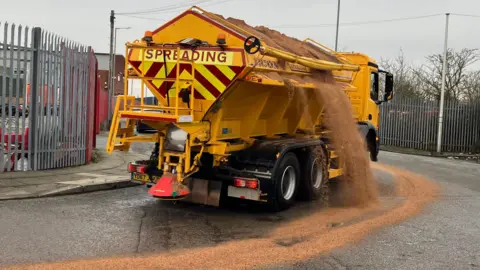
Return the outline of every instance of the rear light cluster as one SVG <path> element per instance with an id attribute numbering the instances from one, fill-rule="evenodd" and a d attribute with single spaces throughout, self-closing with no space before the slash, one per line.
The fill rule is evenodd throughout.
<path id="1" fill-rule="evenodd" d="M 128 172 L 131 173 L 135 172 L 143 174 L 146 174 L 147 172 L 147 166 L 145 165 L 141 165 L 130 163 L 128 165 Z"/>
<path id="2" fill-rule="evenodd" d="M 254 189 L 258 189 L 259 185 L 259 183 L 258 179 L 246 178 L 242 178 L 236 177 L 238 178 L 234 178 L 234 186 L 237 187 Z"/>

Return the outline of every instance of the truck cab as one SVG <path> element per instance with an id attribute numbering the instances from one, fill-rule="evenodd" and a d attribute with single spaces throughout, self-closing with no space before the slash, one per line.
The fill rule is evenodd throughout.
<path id="1" fill-rule="evenodd" d="M 378 65 L 375 60 L 364 54 L 358 53 L 347 53 L 344 52 L 336 54 L 349 62 L 360 67 L 360 70 L 352 78 L 351 84 L 354 86 L 346 92 L 349 97 L 354 111 L 354 117 L 358 122 L 361 133 L 365 136 L 371 160 L 377 161 L 379 149 L 379 135 L 378 133 L 380 121 L 380 107 L 381 103 L 391 100 L 393 96 L 393 74 L 379 69 Z M 380 85 L 382 81 L 384 85 Z"/>

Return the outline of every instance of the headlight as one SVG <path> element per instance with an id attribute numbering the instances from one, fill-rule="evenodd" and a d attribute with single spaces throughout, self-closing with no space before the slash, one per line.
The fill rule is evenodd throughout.
<path id="1" fill-rule="evenodd" d="M 166 136 L 165 147 L 165 149 L 172 151 L 176 151 L 183 152 L 185 151 L 185 146 L 188 134 L 183 130 L 172 124 L 168 126 L 168 128 Z"/>

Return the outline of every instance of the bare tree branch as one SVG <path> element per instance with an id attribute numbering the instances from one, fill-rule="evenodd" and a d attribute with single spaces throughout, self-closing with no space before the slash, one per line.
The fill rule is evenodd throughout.
<path id="1" fill-rule="evenodd" d="M 479 55 L 477 49 L 468 49 L 466 48 L 457 53 L 450 48 L 447 52 L 447 65 L 445 83 L 445 96 L 446 100 L 455 100 L 460 101 L 465 96 L 464 92 L 467 91 L 464 85 L 467 79 L 471 80 L 475 78 L 470 75 L 473 72 L 468 70 L 469 66 L 479 60 Z M 413 73 L 428 87 L 420 90 L 429 98 L 439 100 L 441 90 L 443 63 L 443 54 L 434 54 L 426 57 L 426 64 L 414 69 Z"/>

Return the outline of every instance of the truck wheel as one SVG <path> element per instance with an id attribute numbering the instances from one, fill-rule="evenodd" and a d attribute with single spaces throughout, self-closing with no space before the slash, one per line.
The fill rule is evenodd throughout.
<path id="1" fill-rule="evenodd" d="M 373 150 L 371 151 L 370 152 L 370 160 L 373 162 L 378 162 L 378 152 L 377 150 Z"/>
<path id="2" fill-rule="evenodd" d="M 373 133 L 369 132 L 369 133 L 367 136 L 367 145 L 370 157 L 370 159 L 372 162 L 376 162 L 378 161 L 378 157 L 379 151 L 376 140 L 376 136 Z"/>
<path id="3" fill-rule="evenodd" d="M 278 167 L 275 172 L 275 185 L 274 183 L 275 192 L 274 207 L 278 210 L 283 210 L 288 208 L 292 206 L 295 200 L 299 185 L 300 168 L 298 160 L 294 153 L 287 153 L 282 159 Z"/>
<path id="4" fill-rule="evenodd" d="M 309 153 L 301 171 L 305 172 L 302 183 L 302 197 L 308 200 L 314 200 L 319 199 L 323 205 L 327 206 L 329 198 L 329 190 L 328 171 L 327 158 L 325 152 L 322 148 L 315 148 Z"/>

